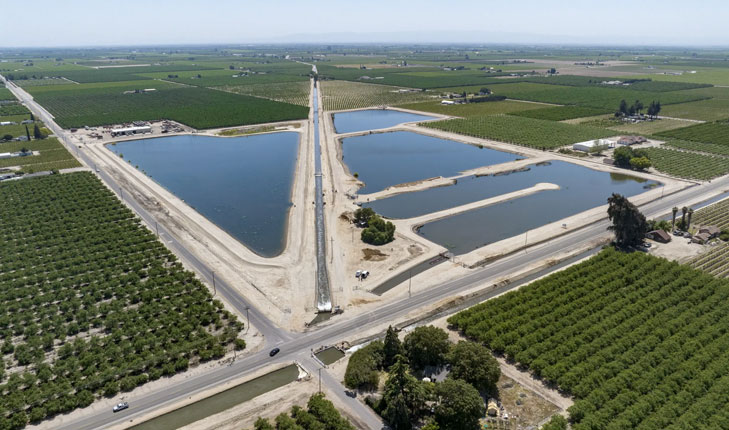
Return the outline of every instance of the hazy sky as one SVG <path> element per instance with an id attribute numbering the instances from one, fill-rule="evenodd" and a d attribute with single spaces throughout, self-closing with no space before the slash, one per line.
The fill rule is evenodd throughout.
<path id="1" fill-rule="evenodd" d="M 600 0 L 423 0 L 419 1 L 381 0 L 352 1 L 226 0 L 193 1 L 189 0 L 93 0 L 36 0 L 27 5 L 19 1 L 2 5 L 2 29 L 0 35 L 0 46 L 63 46 L 218 43 L 293 42 L 418 42 L 541 43 L 565 43 L 717 45 L 729 46 L 729 1 L 725 0 Z"/>

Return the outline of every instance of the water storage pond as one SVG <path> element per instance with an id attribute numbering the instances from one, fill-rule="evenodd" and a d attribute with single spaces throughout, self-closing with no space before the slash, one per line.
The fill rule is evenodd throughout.
<path id="1" fill-rule="evenodd" d="M 333 119 L 336 132 L 340 134 L 347 133 L 379 129 L 391 127 L 402 123 L 429 120 L 434 119 L 435 117 L 404 112 L 393 110 L 374 109 L 370 110 L 365 110 L 337 113 L 333 115 Z"/>
<path id="2" fill-rule="evenodd" d="M 465 170 L 512 161 L 521 157 L 514 154 L 424 135 L 412 132 L 399 131 L 387 133 L 379 133 L 342 139 L 342 150 L 343 160 L 352 174 L 357 173 L 360 180 L 366 185 L 358 190 L 360 194 L 378 192 L 390 186 L 441 176 L 453 176 Z"/>
<path id="3" fill-rule="evenodd" d="M 130 430 L 171 430 L 179 428 L 226 410 L 267 392 L 283 386 L 296 380 L 298 376 L 298 369 L 296 365 L 292 364 L 239 385 L 204 399 L 137 425 L 130 428 Z"/>
<path id="4" fill-rule="evenodd" d="M 607 198 L 614 192 L 630 197 L 662 184 L 657 182 L 631 176 L 594 170 L 575 164 L 554 160 L 550 163 L 530 165 L 528 171 L 519 171 L 505 175 L 462 178 L 456 185 L 400 195 L 367 204 L 385 217 L 396 218 L 410 218 L 530 187 L 543 181 L 559 185 L 561 189 L 544 191 L 456 215 L 426 224 L 418 230 L 422 236 L 449 249 L 456 254 L 463 254 L 488 244 L 517 235 L 538 227 L 607 203 Z"/>
<path id="5" fill-rule="evenodd" d="M 291 191 L 297 156 L 299 133 L 284 132 L 243 137 L 226 138 L 192 135 L 177 136 L 121 142 L 107 147 L 145 172 L 158 183 L 183 200 L 211 221 L 230 234 L 259 255 L 270 257 L 280 254 L 285 246 L 288 211 L 291 205 Z"/>

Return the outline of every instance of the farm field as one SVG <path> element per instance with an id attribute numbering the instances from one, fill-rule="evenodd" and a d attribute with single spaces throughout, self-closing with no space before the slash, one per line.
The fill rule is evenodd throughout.
<path id="1" fill-rule="evenodd" d="M 579 125 L 508 115 L 496 115 L 479 117 L 449 119 L 441 121 L 422 123 L 422 126 L 470 136 L 488 139 L 541 149 L 552 149 L 586 140 L 609 137 L 617 135 L 614 131 L 595 127 Z"/>
<path id="2" fill-rule="evenodd" d="M 715 156 L 671 149 L 659 148 L 645 148 L 644 150 L 647 154 L 656 170 L 674 176 L 681 178 L 700 180 L 709 180 L 716 177 L 725 175 L 729 173 L 729 158 L 720 156 Z"/>
<path id="3" fill-rule="evenodd" d="M 569 75 L 556 75 L 554 76 L 546 76 L 519 78 L 519 81 L 546 84 L 581 87 L 597 87 L 609 89 L 635 90 L 640 91 L 660 92 L 684 90 L 705 87 L 711 87 L 712 84 L 654 80 L 647 78 L 636 79 L 631 77 L 596 77 Z M 625 84 L 615 85 L 602 84 L 607 81 L 620 81 Z"/>
<path id="4" fill-rule="evenodd" d="M 711 96 L 682 91 L 666 92 L 653 92 L 613 88 L 591 87 L 576 87 L 525 82 L 489 84 L 488 88 L 496 95 L 503 95 L 509 98 L 564 105 L 577 105 L 612 111 L 616 111 L 621 100 L 640 100 L 647 104 L 653 101 L 660 101 L 662 106 L 677 103 L 706 99 Z M 461 92 L 465 91 L 469 92 L 478 91 L 479 87 L 463 87 L 445 88 L 444 91 Z"/>
<path id="5" fill-rule="evenodd" d="M 58 86 L 32 87 L 31 92 L 36 100 L 54 115 L 57 123 L 65 128 L 124 123 L 139 120 L 171 119 L 198 129 L 262 123 L 307 118 L 308 108 L 291 104 L 197 87 L 186 87 L 154 81 L 155 86 L 140 86 L 133 83 L 120 84 L 116 86 L 92 85 L 83 89 L 78 86 Z M 132 94 L 124 94 L 124 91 L 133 91 L 140 88 L 156 88 L 155 92 Z"/>
<path id="6" fill-rule="evenodd" d="M 713 99 L 677 104 L 662 107 L 661 115 L 671 117 L 683 118 L 708 121 L 715 121 L 729 118 L 729 100 L 713 98 Z"/>
<path id="7" fill-rule="evenodd" d="M 398 107 L 415 110 L 459 117 L 471 117 L 527 111 L 538 110 L 544 107 L 543 105 L 525 102 L 509 100 L 504 100 L 500 101 L 447 105 L 443 105 L 438 101 L 431 101 L 400 105 Z"/>
<path id="8" fill-rule="evenodd" d="M 729 278 L 729 243 L 722 242 L 705 253 L 693 258 L 686 263 L 694 268 L 704 271 L 714 276 L 722 278 Z"/>
<path id="9" fill-rule="evenodd" d="M 355 82 L 333 80 L 319 82 L 324 110 L 330 111 L 362 108 L 386 105 L 390 106 L 432 99 L 433 93 L 416 91 L 403 93 L 397 92 L 402 88 L 389 86 Z"/>
<path id="10" fill-rule="evenodd" d="M 574 395 L 577 401 L 568 410 L 574 430 L 597 429 L 614 429 L 675 430 L 689 428 L 721 429 L 729 427 L 729 418 L 725 406 L 729 398 L 729 369 L 725 364 L 729 351 L 729 336 L 725 328 L 729 322 L 729 282 L 677 263 L 640 253 L 629 254 L 607 249 L 597 256 L 537 281 L 528 286 L 473 307 L 450 318 L 449 322 L 473 339 L 482 342 L 494 351 L 530 369 L 537 377 Z"/>
<path id="11" fill-rule="evenodd" d="M 20 166 L 22 171 L 26 173 L 30 173 L 77 167 L 80 167 L 80 163 L 76 160 L 56 138 L 48 138 L 40 140 L 32 140 L 28 142 L 12 142 L 0 143 L 0 152 L 15 152 L 20 151 L 25 148 L 31 151 L 38 151 L 40 155 L 32 155 L 21 157 L 2 159 L 0 161 L 0 167 Z"/>
<path id="12" fill-rule="evenodd" d="M 658 119 L 651 121 L 645 121 L 637 123 L 624 122 L 620 120 L 615 119 L 613 115 L 604 115 L 597 117 L 590 117 L 579 119 L 568 120 L 568 122 L 612 129 L 623 133 L 647 135 L 650 135 L 662 132 L 695 125 L 695 123 L 674 119 Z"/>
<path id="13" fill-rule="evenodd" d="M 6 88 L 2 87 L 0 87 L 0 101 L 11 100 L 16 100 L 14 96 L 11 91 Z"/>
<path id="14" fill-rule="evenodd" d="M 681 140 L 675 139 L 666 141 L 665 146 L 669 146 L 674 148 L 692 151 L 725 156 L 729 157 L 729 146 L 725 145 L 722 145 Z"/>
<path id="15" fill-rule="evenodd" d="M 308 106 L 311 86 L 310 81 L 263 84 L 233 85 L 229 86 L 213 87 L 216 89 L 232 93 L 264 98 L 286 103 L 302 106 Z"/>
<path id="16" fill-rule="evenodd" d="M 525 117 L 555 121 L 563 121 L 578 118 L 595 116 L 607 113 L 605 109 L 600 109 L 578 106 L 559 106 L 555 107 L 545 107 L 513 113 L 513 115 L 521 116 Z"/>
<path id="17" fill-rule="evenodd" d="M 242 327 L 190 272 L 184 270 L 177 260 L 101 182 L 89 172 L 46 176 L 0 184 L 0 261 L 0 328 L 3 340 L 0 373 L 0 429 L 18 429 L 31 422 L 89 405 L 102 396 L 111 397 L 163 376 L 175 374 L 201 362 L 220 357 L 236 345 L 241 349 L 245 344 L 235 342 Z"/>
<path id="18" fill-rule="evenodd" d="M 729 199 L 725 199 L 708 206 L 698 209 L 693 215 L 692 224 L 697 226 L 702 225 L 714 225 L 723 230 L 729 229 Z"/>
<path id="19" fill-rule="evenodd" d="M 729 146 L 729 120 L 693 125 L 685 128 L 658 133 L 658 135 L 666 137 L 721 145 Z"/>

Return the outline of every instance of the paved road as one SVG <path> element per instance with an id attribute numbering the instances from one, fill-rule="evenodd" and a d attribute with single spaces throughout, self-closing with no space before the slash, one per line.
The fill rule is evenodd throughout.
<path id="1" fill-rule="evenodd" d="M 538 260 L 552 258 L 569 249 L 585 246 L 600 236 L 606 235 L 607 221 L 601 221 L 539 245 L 531 247 L 525 252 L 514 253 L 460 278 L 414 294 L 410 297 L 388 303 L 369 313 L 346 319 L 346 315 L 339 321 L 315 331 L 301 334 L 292 334 L 273 324 L 251 305 L 250 310 L 251 321 L 266 337 L 268 346 L 276 344 L 282 351 L 272 360 L 267 350 L 242 358 L 231 364 L 185 380 L 173 386 L 130 399 L 131 408 L 119 414 L 103 411 L 75 420 L 68 420 L 58 429 L 79 430 L 104 428 L 132 419 L 233 379 L 243 376 L 272 363 L 297 361 L 314 376 L 318 378 L 318 364 L 309 357 L 310 351 L 320 346 L 358 338 L 362 332 L 400 318 L 411 312 L 460 294 L 475 287 L 489 283 L 511 274 Z M 672 206 L 682 207 L 688 200 L 707 199 L 729 188 L 729 176 L 718 180 L 693 187 L 641 206 L 641 210 L 649 219 L 670 213 Z M 372 411 L 357 400 L 346 396 L 344 387 L 326 371 L 322 371 L 322 383 L 351 408 L 368 428 L 381 428 L 382 424 Z M 160 227 L 160 233 L 172 250 L 210 281 L 209 269 L 170 235 L 164 228 Z M 67 144 L 64 132 L 52 120 L 49 114 L 34 102 L 26 92 L 10 84 L 10 89 Z M 243 313 L 248 304 L 223 281 L 216 281 L 218 293 Z M 134 200 L 125 200 L 151 227 L 155 225 L 153 218 Z M 518 284 L 508 284 L 495 289 L 482 298 L 484 300 L 514 288 Z M 103 171 L 98 175 L 113 189 L 120 189 L 113 179 Z M 94 166 L 82 150 L 78 157 L 87 165 Z M 538 274 L 546 274 L 556 269 L 552 267 L 543 270 Z"/>

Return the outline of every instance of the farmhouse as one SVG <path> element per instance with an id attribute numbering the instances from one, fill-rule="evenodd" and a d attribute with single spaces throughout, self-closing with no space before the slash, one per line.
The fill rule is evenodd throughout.
<path id="1" fill-rule="evenodd" d="M 111 136 L 114 137 L 122 135 L 130 135 L 151 133 L 152 131 L 151 126 L 146 125 L 144 126 L 134 126 L 130 127 L 116 128 L 111 130 Z"/>
<path id="2" fill-rule="evenodd" d="M 699 234 L 694 235 L 691 240 L 692 243 L 704 244 L 708 242 L 711 238 L 709 234 L 707 233 L 697 233 Z"/>
<path id="3" fill-rule="evenodd" d="M 608 147 L 614 147 L 614 142 L 606 139 L 598 139 L 589 141 L 574 143 L 572 149 L 578 151 L 589 152 L 594 148 L 603 146 Z"/>
<path id="4" fill-rule="evenodd" d="M 441 103 L 443 105 L 453 105 L 456 103 L 452 100 L 442 100 Z"/>
<path id="5" fill-rule="evenodd" d="M 663 243 L 667 243 L 671 241 L 671 237 L 666 231 L 662 230 L 654 230 L 647 233 L 646 237 L 657 242 Z"/>
<path id="6" fill-rule="evenodd" d="M 618 145 L 630 146 L 635 144 L 639 144 L 647 142 L 646 138 L 642 136 L 622 136 L 617 140 Z"/>
<path id="7" fill-rule="evenodd" d="M 717 227 L 712 225 L 710 226 L 703 226 L 699 228 L 699 234 L 707 234 L 710 238 L 714 238 L 719 236 L 721 232 L 721 230 Z"/>

